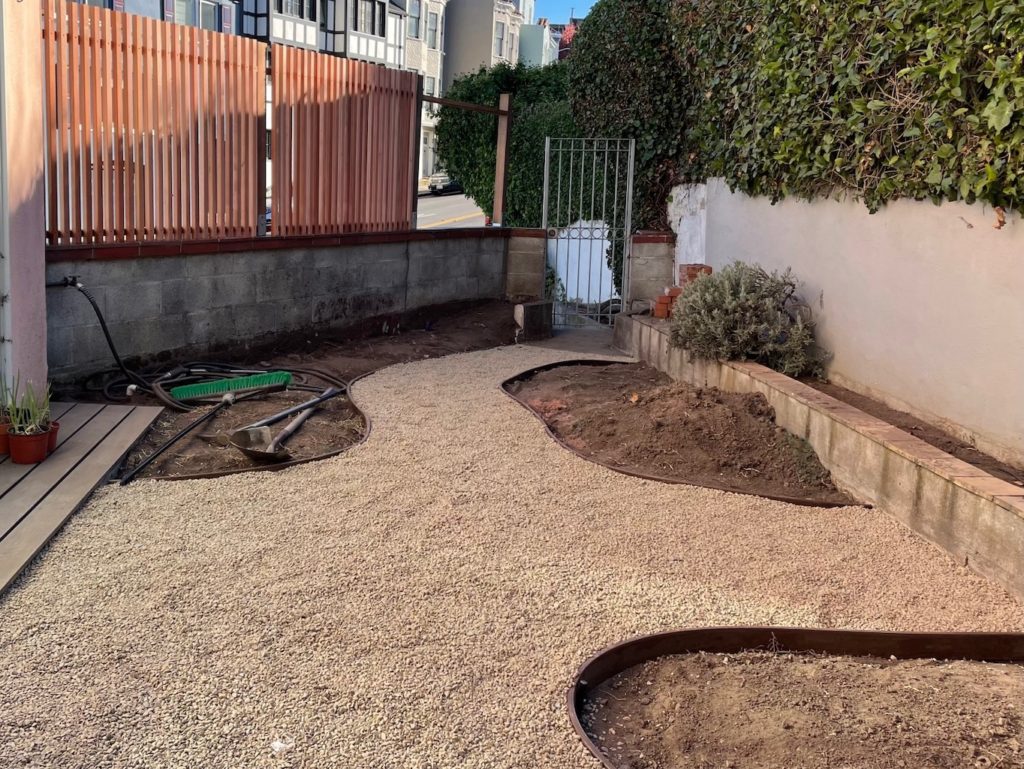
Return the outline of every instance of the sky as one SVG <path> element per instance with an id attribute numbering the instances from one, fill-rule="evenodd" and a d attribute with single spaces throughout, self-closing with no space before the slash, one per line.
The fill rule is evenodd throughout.
<path id="1" fill-rule="evenodd" d="M 593 4 L 595 0 L 537 0 L 536 7 L 536 17 L 545 17 L 556 23 L 563 23 L 567 21 L 571 11 L 575 17 L 583 17 Z"/>

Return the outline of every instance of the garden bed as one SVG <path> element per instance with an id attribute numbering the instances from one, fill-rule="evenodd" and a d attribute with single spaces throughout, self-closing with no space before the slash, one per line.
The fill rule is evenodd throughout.
<path id="1" fill-rule="evenodd" d="M 1024 488 L 1024 470 L 996 459 L 968 443 L 953 436 L 934 425 L 905 412 L 890 407 L 872 398 L 857 393 L 833 383 L 809 378 L 802 381 L 819 391 L 831 396 L 899 428 L 931 445 L 996 477 Z"/>
<path id="2" fill-rule="evenodd" d="M 514 343 L 515 325 L 509 303 L 493 302 L 466 308 L 444 308 L 419 312 L 416 319 L 398 333 L 353 339 L 341 335 L 322 334 L 306 338 L 294 338 L 276 348 L 261 350 L 262 356 L 243 350 L 223 352 L 218 357 L 239 364 L 271 369 L 312 369 L 347 382 L 389 365 Z M 191 434 L 141 472 L 139 477 L 172 479 L 212 475 L 273 467 L 252 461 L 233 448 L 201 438 L 227 432 L 259 420 L 314 397 L 309 391 L 288 391 L 237 403 Z M 346 396 L 340 396 L 324 404 L 286 444 L 297 462 L 338 454 L 364 439 L 368 427 L 365 417 Z M 123 470 L 129 471 L 172 436 L 203 413 L 203 409 L 185 413 L 165 411 L 152 430 L 127 459 Z M 327 385 L 310 376 L 310 385 Z M 287 422 L 272 427 L 275 433 Z"/>
<path id="3" fill-rule="evenodd" d="M 1024 667 L 1017 664 L 797 654 L 750 651 L 736 654 L 700 653 L 666 656 L 628 668 L 590 691 L 582 706 L 582 725 L 609 765 L 634 769 L 679 769 L 697 767 L 799 767 L 806 769 L 833 767 L 1024 767 Z"/>
<path id="4" fill-rule="evenodd" d="M 563 365 L 527 374 L 505 386 L 512 395 L 542 418 L 556 437 L 581 455 L 622 471 L 653 478 L 808 503 L 833 505 L 856 504 L 836 487 L 809 445 L 776 425 L 773 410 L 761 393 L 745 394 L 726 393 L 715 388 L 696 388 L 675 381 L 645 364 L 576 364 Z"/>

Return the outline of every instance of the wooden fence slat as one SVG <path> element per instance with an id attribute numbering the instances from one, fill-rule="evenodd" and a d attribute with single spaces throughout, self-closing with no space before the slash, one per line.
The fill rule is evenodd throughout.
<path id="1" fill-rule="evenodd" d="M 63 0 L 44 0 L 43 27 L 46 136 L 46 233 L 49 244 L 198 239 L 255 236 L 263 213 L 266 189 L 259 189 L 266 160 L 266 44 Z M 272 84 L 273 227 L 275 234 L 294 235 L 394 229 L 410 226 L 411 177 L 417 145 L 415 75 L 315 52 L 274 45 Z"/>

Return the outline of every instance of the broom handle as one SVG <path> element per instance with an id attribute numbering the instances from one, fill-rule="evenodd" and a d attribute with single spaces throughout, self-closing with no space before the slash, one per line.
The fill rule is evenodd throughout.
<path id="1" fill-rule="evenodd" d="M 295 406 L 257 422 L 239 429 L 246 429 L 263 427 L 273 425 L 291 415 L 315 406 L 317 406 L 327 400 L 343 393 L 344 390 L 337 388 L 330 388 L 316 398 Z"/>

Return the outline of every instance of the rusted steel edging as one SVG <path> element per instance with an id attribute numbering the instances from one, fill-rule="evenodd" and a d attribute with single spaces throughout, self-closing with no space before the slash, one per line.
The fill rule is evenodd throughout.
<path id="1" fill-rule="evenodd" d="M 814 507 L 827 509 L 846 507 L 872 507 L 864 504 L 820 501 L 782 495 L 758 494 L 724 484 L 714 484 L 677 478 L 665 477 L 619 467 L 582 453 L 562 439 L 548 424 L 541 414 L 509 390 L 515 382 L 529 378 L 543 372 L 566 366 L 595 366 L 620 365 L 631 361 L 592 359 L 579 359 L 554 362 L 526 370 L 502 382 L 501 387 L 505 394 L 536 417 L 543 425 L 548 435 L 558 444 L 582 459 L 615 472 L 632 477 L 666 484 L 685 485 L 750 496 L 760 497 L 798 506 Z"/>
<path id="2" fill-rule="evenodd" d="M 579 669 L 567 694 L 569 716 L 573 727 L 588 750 L 608 769 L 619 769 L 618 765 L 610 761 L 588 735 L 582 724 L 583 706 L 590 692 L 612 677 L 634 666 L 665 656 L 700 652 L 721 653 L 738 653 L 746 651 L 771 651 L 787 653 L 815 653 L 858 657 L 955 660 L 1013 663 L 1024 663 L 1024 633 L 912 633 L 761 626 L 757 627 L 713 627 L 671 631 L 634 638 L 604 649 L 586 662 Z"/>

